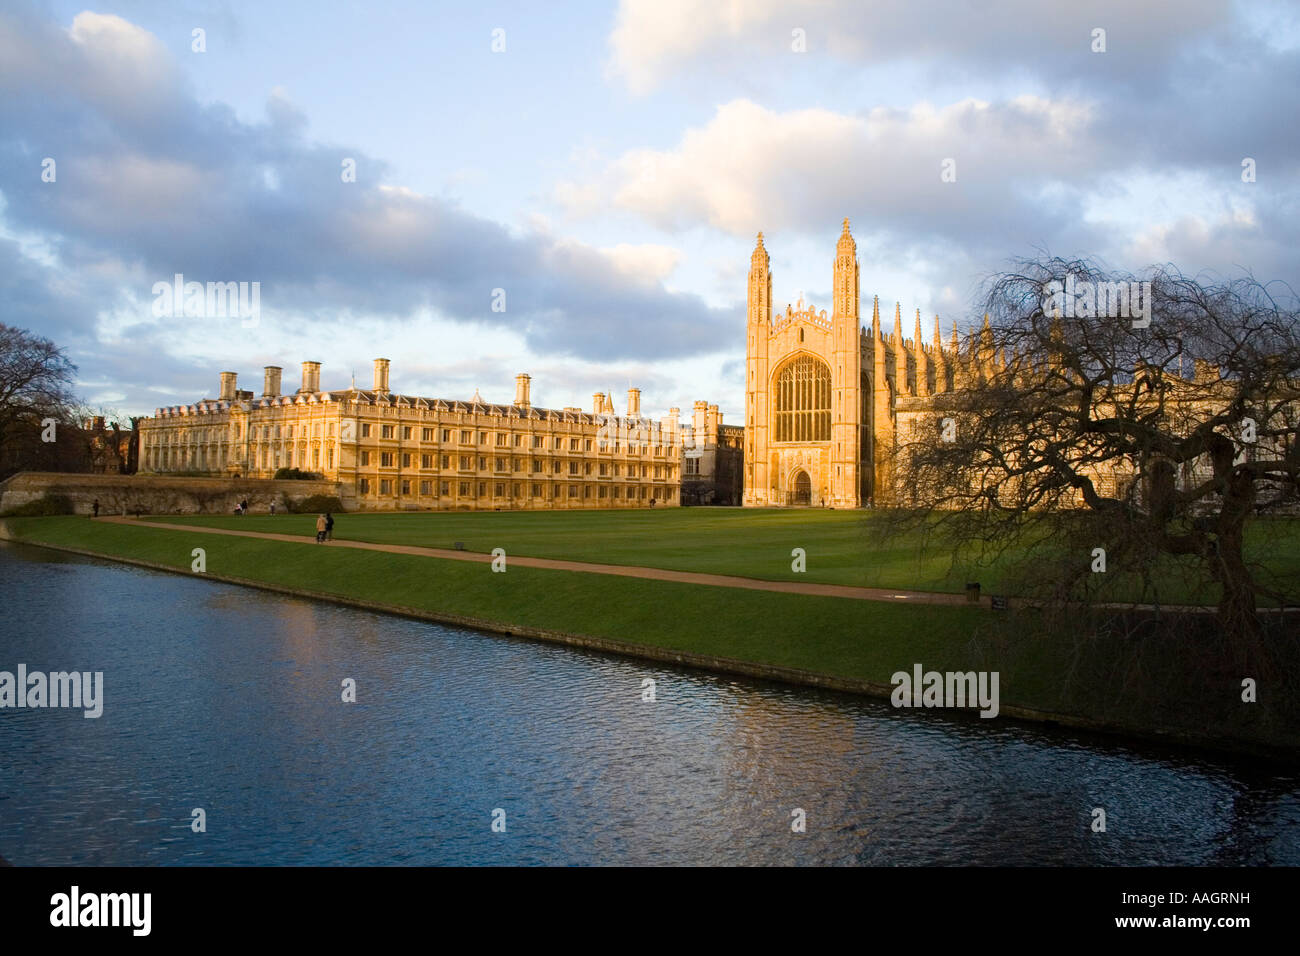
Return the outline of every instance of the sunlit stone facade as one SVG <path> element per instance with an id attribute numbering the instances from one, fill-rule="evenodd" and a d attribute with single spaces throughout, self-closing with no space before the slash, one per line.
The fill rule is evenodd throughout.
<path id="1" fill-rule="evenodd" d="M 995 349 L 987 315 L 982 330 L 962 347 L 954 324 L 946 347 L 935 316 L 932 344 L 923 343 L 920 312 L 916 312 L 912 339 L 904 339 L 901 306 L 896 304 L 892 332 L 884 333 L 877 297 L 869 327 L 859 323 L 859 270 L 854 239 L 845 218 L 834 261 L 832 315 L 800 304 L 772 317 L 770 261 L 760 232 L 751 260 L 748 293 L 746 393 L 744 448 L 744 504 L 748 506 L 803 505 L 848 508 L 911 502 L 914 490 L 897 486 L 897 455 L 920 438 L 950 404 L 946 393 L 980 388 L 1008 369 L 1008 355 Z M 1165 376 L 1168 415 L 1187 415 L 1201 422 L 1227 408 L 1232 393 L 1220 370 L 1197 359 L 1192 379 Z M 1117 459 L 1081 469 L 1101 495 L 1123 497 L 1138 473 L 1135 463 Z M 1261 437 L 1241 449 L 1241 460 L 1281 460 L 1293 453 L 1283 439 Z M 1178 466 L 1175 485 L 1180 489 L 1197 488 L 1214 474 L 1208 454 Z M 1292 402 L 1274 408 L 1272 424 L 1287 429 L 1300 413 Z M 1101 418 L 1115 413 L 1102 402 L 1092 412 Z M 1154 401 L 1146 390 L 1133 401 L 1146 406 Z M 1139 501 L 1147 492 L 1135 487 Z"/>
<path id="2" fill-rule="evenodd" d="M 920 312 L 916 313 L 913 338 L 903 339 L 901 309 L 896 305 L 893 331 L 887 335 L 882 330 L 877 299 L 869 329 L 859 323 L 859 270 L 855 244 L 846 218 L 837 246 L 833 270 L 833 303 L 830 315 L 799 303 L 772 317 L 770 261 L 760 232 L 751 260 L 748 295 L 746 393 L 744 453 L 744 504 L 751 506 L 800 504 L 846 508 L 862 507 L 889 492 L 888 468 L 897 433 L 931 410 L 927 398 L 954 387 L 956 329 L 947 348 L 942 344 L 936 316 L 932 345 L 922 341 Z"/>
<path id="3" fill-rule="evenodd" d="M 626 414 L 618 416 L 609 394 L 594 394 L 592 410 L 536 408 L 531 404 L 529 375 L 518 375 L 513 404 L 487 403 L 477 395 L 467 401 L 426 398 L 390 392 L 388 359 L 376 359 L 372 389 L 321 390 L 319 362 L 302 363 L 302 385 L 295 393 L 281 393 L 279 367 L 266 367 L 262 396 L 237 389 L 235 372 L 223 372 L 218 398 L 162 409 L 141 422 L 140 469 L 141 474 L 219 474 L 271 479 L 279 468 L 295 468 L 344 483 L 346 505 L 364 509 L 555 509 L 672 506 L 680 504 L 681 446 L 675 413 L 658 422 L 640 415 L 640 390 L 629 389 Z"/>

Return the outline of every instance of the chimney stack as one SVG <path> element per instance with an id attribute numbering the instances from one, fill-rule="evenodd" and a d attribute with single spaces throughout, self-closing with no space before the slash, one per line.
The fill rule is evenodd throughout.
<path id="1" fill-rule="evenodd" d="M 385 393 L 389 392 L 389 378 L 390 360 L 386 358 L 376 358 L 373 362 L 373 391 L 381 393 Z"/>
<path id="2" fill-rule="evenodd" d="M 275 398 L 280 396 L 282 368 L 275 366 L 266 366 L 264 369 L 264 398 Z"/>
<path id="3" fill-rule="evenodd" d="M 592 395 L 593 403 L 593 413 L 598 415 L 605 414 L 605 397 L 603 392 L 597 392 Z"/>
<path id="4" fill-rule="evenodd" d="M 530 407 L 530 375 L 522 373 L 515 376 L 516 390 L 514 405 L 522 408 L 526 408 Z"/>
<path id="5" fill-rule="evenodd" d="M 321 363 L 319 362 L 306 361 L 302 363 L 302 386 L 299 391 L 305 393 L 310 393 L 319 391 L 319 387 Z"/>
<path id="6" fill-rule="evenodd" d="M 676 445 L 679 440 L 679 424 L 680 408 L 676 407 L 671 407 L 666 420 L 665 426 L 669 434 L 669 445 Z"/>
<path id="7" fill-rule="evenodd" d="M 236 398 L 236 385 L 237 373 L 228 371 L 220 373 L 220 388 L 219 399 L 222 401 L 234 401 Z"/>
<path id="8" fill-rule="evenodd" d="M 628 388 L 627 399 L 627 417 L 632 418 L 639 418 L 641 414 L 640 405 L 640 388 Z"/>

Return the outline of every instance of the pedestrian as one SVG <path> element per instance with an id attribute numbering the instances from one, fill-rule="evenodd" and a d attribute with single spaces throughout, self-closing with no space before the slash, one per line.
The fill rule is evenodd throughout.
<path id="1" fill-rule="evenodd" d="M 330 512 L 325 512 L 326 524 L 326 540 L 332 540 L 332 532 L 334 525 L 334 520 Z"/>
<path id="2" fill-rule="evenodd" d="M 325 540 L 327 529 L 326 515 L 322 514 L 318 516 L 316 524 L 316 540 L 318 544 Z"/>
<path id="3" fill-rule="evenodd" d="M 273 500 L 270 505 L 270 514 L 275 516 L 276 510 L 276 501 Z"/>
<path id="4" fill-rule="evenodd" d="M 248 510 L 248 503 L 246 499 L 241 500 L 241 515 L 246 515 Z"/>
<path id="5" fill-rule="evenodd" d="M 97 518 L 98 516 L 100 504 L 97 498 L 93 502 L 92 509 L 93 507 L 93 517 Z"/>

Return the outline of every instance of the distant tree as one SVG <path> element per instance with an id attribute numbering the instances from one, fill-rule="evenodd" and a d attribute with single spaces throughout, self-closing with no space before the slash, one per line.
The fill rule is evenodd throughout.
<path id="1" fill-rule="evenodd" d="M 0 323 L 0 476 L 27 468 L 58 466 L 58 442 L 42 442 L 41 437 L 46 419 L 55 419 L 58 428 L 76 426 L 71 412 L 74 407 L 73 382 L 76 367 L 52 341 L 28 331 Z"/>
<path id="2" fill-rule="evenodd" d="M 896 483 L 914 509 L 909 518 L 951 533 L 957 541 L 996 551 L 1015 549 L 1052 570 L 1057 598 L 1086 598 L 1097 581 L 1095 548 L 1103 549 L 1108 572 L 1130 571 L 1152 589 L 1154 566 L 1172 559 L 1188 563 L 1219 587 L 1218 618 L 1224 633 L 1235 638 L 1259 634 L 1258 599 L 1261 594 L 1292 605 L 1300 602 L 1300 573 L 1268 577 L 1246 554 L 1246 526 L 1251 516 L 1295 506 L 1300 475 L 1300 333 L 1294 293 L 1247 279 L 1202 283 L 1166 266 L 1143 278 L 1105 272 L 1089 262 L 1046 258 L 1020 262 L 1016 270 L 990 280 L 985 327 L 966 337 L 959 360 L 959 388 L 936 397 L 936 410 L 900 447 L 894 463 Z M 1108 314 L 1113 293 L 1146 292 L 1138 317 Z"/>

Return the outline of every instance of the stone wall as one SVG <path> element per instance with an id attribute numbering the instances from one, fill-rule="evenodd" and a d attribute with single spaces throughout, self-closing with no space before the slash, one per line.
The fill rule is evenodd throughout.
<path id="1" fill-rule="evenodd" d="M 50 495 L 60 495 L 71 498 L 77 514 L 91 514 L 96 498 L 100 504 L 100 514 L 165 514 L 232 513 L 240 500 L 248 500 L 250 513 L 267 513 L 273 500 L 279 512 L 286 511 L 289 499 L 301 499 L 313 495 L 338 496 L 348 510 L 356 506 L 351 493 L 345 494 L 343 483 L 319 480 L 242 479 L 37 472 L 21 472 L 0 483 L 0 513 Z"/>

